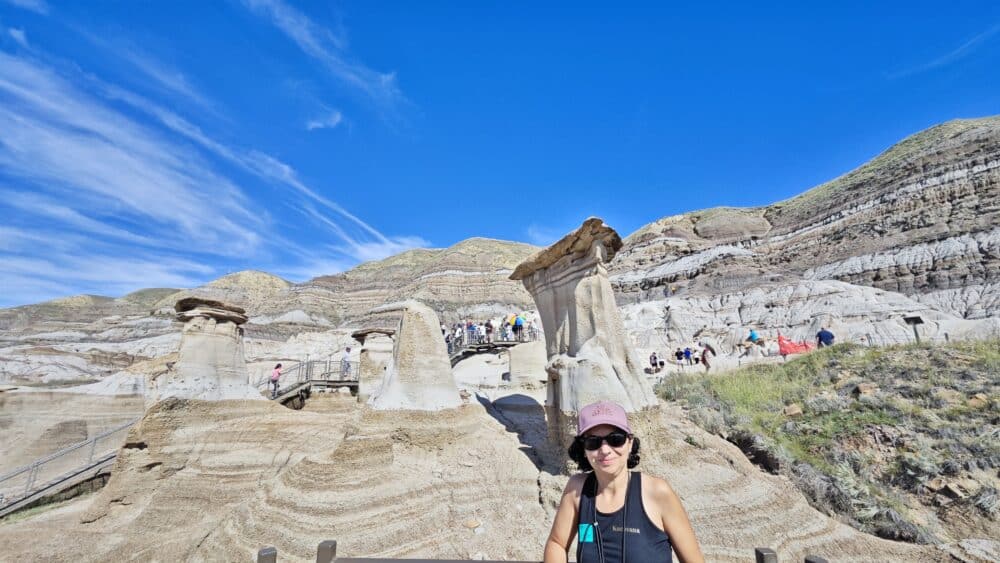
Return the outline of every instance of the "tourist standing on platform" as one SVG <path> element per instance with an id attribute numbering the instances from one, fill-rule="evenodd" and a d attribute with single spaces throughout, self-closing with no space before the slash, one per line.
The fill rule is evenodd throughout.
<path id="1" fill-rule="evenodd" d="M 350 359 L 351 347 L 346 347 L 341 359 L 341 379 L 348 379 L 350 375 Z"/>
<path id="2" fill-rule="evenodd" d="M 272 387 L 273 385 L 272 395 L 272 399 L 276 398 L 278 393 L 279 385 L 279 380 L 281 376 L 282 363 L 277 363 L 273 370 L 270 379 Z"/>
<path id="3" fill-rule="evenodd" d="M 485 328 L 486 338 L 487 343 L 491 343 L 493 341 L 493 337 L 494 327 L 491 320 L 488 319 L 485 324 Z"/>

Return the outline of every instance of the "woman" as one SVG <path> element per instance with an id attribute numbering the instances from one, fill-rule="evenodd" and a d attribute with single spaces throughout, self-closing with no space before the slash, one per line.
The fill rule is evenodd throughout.
<path id="1" fill-rule="evenodd" d="M 272 372 L 270 380 L 273 387 L 272 394 L 272 399 L 276 398 L 278 393 L 279 387 L 279 380 L 281 376 L 282 363 L 277 363 Z"/>
<path id="2" fill-rule="evenodd" d="M 544 563 L 566 563 L 570 543 L 577 537 L 577 563 L 648 563 L 671 562 L 671 547 L 682 563 L 695 563 L 704 561 L 691 525 L 678 497 L 665 480 L 629 470 L 638 464 L 640 443 L 631 430 L 624 410 L 620 405 L 610 402 L 598 402 L 582 408 L 579 415 L 578 434 L 569 451 L 570 457 L 586 472 L 572 476 L 563 493 L 544 552 Z"/>

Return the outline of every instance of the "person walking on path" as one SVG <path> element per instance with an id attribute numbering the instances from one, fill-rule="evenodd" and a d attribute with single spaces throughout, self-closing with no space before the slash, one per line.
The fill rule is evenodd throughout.
<path id="1" fill-rule="evenodd" d="M 693 365 L 692 352 L 691 348 L 689 347 L 685 347 L 683 351 L 684 353 L 684 357 L 688 365 Z"/>
<path id="2" fill-rule="evenodd" d="M 711 355 L 711 351 L 710 351 L 709 347 L 703 345 L 700 358 L 703 365 L 705 369 L 706 373 L 710 370 L 711 365 L 709 359 Z"/>
<path id="3" fill-rule="evenodd" d="M 653 374 L 660 370 L 658 370 L 658 358 L 655 350 L 650 356 L 649 360 Z"/>
<path id="4" fill-rule="evenodd" d="M 679 348 L 677 348 L 674 353 L 675 360 L 679 370 L 683 370 L 684 363 L 683 362 L 684 356 L 683 351 Z"/>
<path id="5" fill-rule="evenodd" d="M 277 397 L 279 386 L 279 380 L 281 376 L 282 363 L 277 363 L 272 372 L 270 379 L 271 384 L 273 388 L 271 398 L 274 399 Z"/>
<path id="6" fill-rule="evenodd" d="M 582 563 L 666 563 L 672 560 L 671 549 L 681 563 L 703 563 L 704 559 L 691 523 L 679 497 L 666 480 L 638 471 L 630 471 L 640 463 L 640 441 L 632 432 L 624 409 L 616 403 L 604 401 L 585 406 L 580 410 L 577 435 L 567 452 L 582 472 L 571 477 L 563 492 L 544 550 L 544 563 L 567 563 L 569 548 L 575 539 L 577 544 L 576 561 Z"/>
<path id="7" fill-rule="evenodd" d="M 834 344 L 835 337 L 833 333 L 828 330 L 824 327 L 821 327 L 820 331 L 816 334 L 817 342 L 817 347 L 819 348 L 831 346 Z"/>
<path id="8" fill-rule="evenodd" d="M 340 363 L 341 371 L 341 379 L 348 379 L 350 375 L 351 368 L 350 363 L 350 359 L 351 347 L 346 347 L 341 359 L 341 365 Z"/>

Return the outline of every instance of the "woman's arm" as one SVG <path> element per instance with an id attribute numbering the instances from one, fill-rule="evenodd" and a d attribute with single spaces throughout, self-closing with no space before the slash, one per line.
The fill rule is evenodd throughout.
<path id="1" fill-rule="evenodd" d="M 661 479 L 651 479 L 654 484 L 655 497 L 662 519 L 662 523 L 680 563 L 704 563 L 704 557 L 701 551 L 691 524 L 678 496 L 666 481 Z"/>
<path id="2" fill-rule="evenodd" d="M 544 563 L 566 563 L 568 559 L 568 551 L 577 531 L 579 499 L 585 475 L 576 475 L 571 477 L 565 488 L 558 507 L 549 536 L 544 549 Z"/>

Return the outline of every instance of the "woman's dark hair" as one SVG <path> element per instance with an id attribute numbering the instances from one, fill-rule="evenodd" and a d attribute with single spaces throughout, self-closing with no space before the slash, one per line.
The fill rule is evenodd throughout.
<path id="1" fill-rule="evenodd" d="M 587 458 L 583 445 L 583 441 L 582 437 L 578 436 L 574 440 L 568 450 L 569 458 L 576 463 L 581 471 L 591 471 L 593 468 Z M 640 438 L 632 436 L 633 441 L 631 451 L 628 456 L 627 465 L 628 469 L 633 469 L 640 463 Z"/>
<path id="2" fill-rule="evenodd" d="M 281 363 L 277 363 L 275 367 L 275 369 L 283 367 Z"/>

